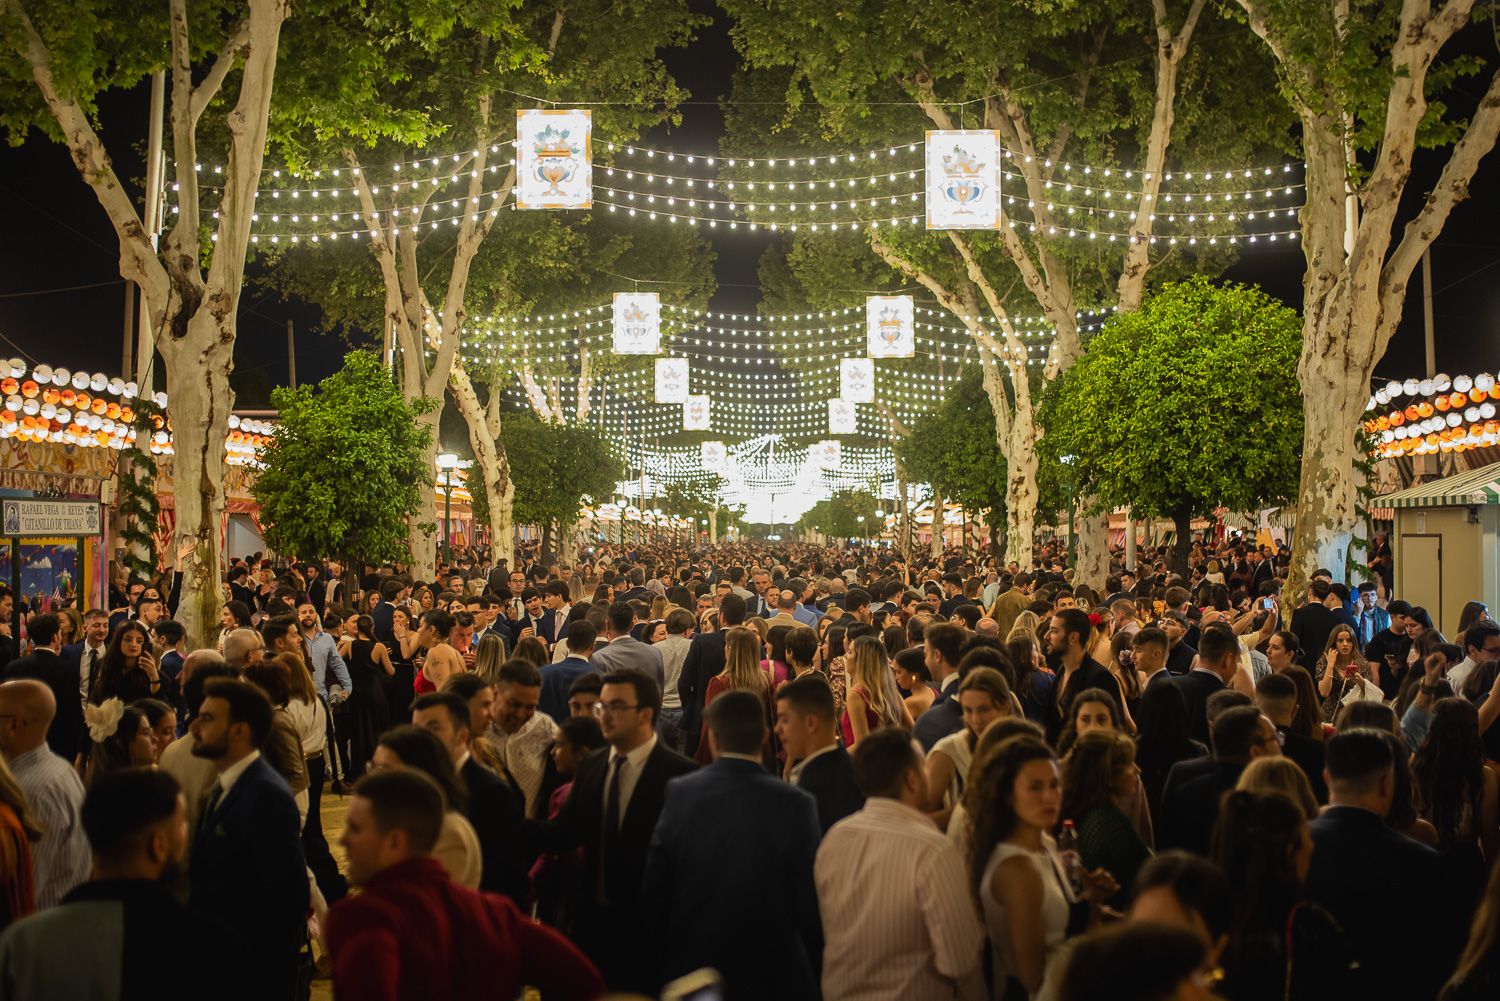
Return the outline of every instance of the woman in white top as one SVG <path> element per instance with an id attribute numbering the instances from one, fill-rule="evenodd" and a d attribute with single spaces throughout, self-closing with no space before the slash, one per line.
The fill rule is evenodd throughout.
<path id="1" fill-rule="evenodd" d="M 952 812 L 961 800 L 979 737 L 992 722 L 1011 713 L 1010 691 L 1002 675 L 993 668 L 973 667 L 959 685 L 957 695 L 962 710 L 963 728 L 940 739 L 928 754 L 928 800 L 924 807 L 940 828 L 946 828 Z"/>
<path id="2" fill-rule="evenodd" d="M 1003 741 L 975 763 L 963 800 L 971 818 L 970 868 L 992 946 L 994 997 L 1006 1001 L 1035 996 L 1042 988 L 1051 959 L 1068 936 L 1077 902 L 1066 865 L 1049 833 L 1058 821 L 1062 795 L 1060 766 L 1054 752 L 1041 740 L 1023 736 Z M 1107 874 L 1081 875 L 1089 902 L 1096 905 L 1117 888 Z"/>
<path id="3" fill-rule="evenodd" d="M 450 756 L 437 737 L 426 730 L 407 724 L 393 727 L 382 735 L 369 764 L 369 771 L 407 768 L 427 774 L 443 790 L 446 806 L 442 828 L 432 854 L 453 881 L 472 889 L 477 889 L 482 875 L 482 855 L 479 840 L 473 827 L 459 811 L 464 803 L 464 792 Z"/>

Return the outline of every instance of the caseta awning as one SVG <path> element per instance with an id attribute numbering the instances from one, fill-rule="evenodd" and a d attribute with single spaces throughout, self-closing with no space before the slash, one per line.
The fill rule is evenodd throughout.
<path id="1" fill-rule="evenodd" d="M 1374 498 L 1372 504 L 1393 508 L 1490 505 L 1500 503 L 1500 463 L 1494 463 L 1480 468 L 1452 475 Z"/>

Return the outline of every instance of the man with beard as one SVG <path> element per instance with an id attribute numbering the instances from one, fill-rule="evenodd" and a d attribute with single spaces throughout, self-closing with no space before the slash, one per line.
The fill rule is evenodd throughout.
<path id="1" fill-rule="evenodd" d="M 272 730 L 271 703 L 259 688 L 239 679 L 215 678 L 205 685 L 205 698 L 191 726 L 194 755 L 212 761 L 219 777 L 206 796 L 191 846 L 189 907 L 196 914 L 222 921 L 238 933 L 252 962 L 238 964 L 234 974 L 252 997 L 291 998 L 297 980 L 298 954 L 305 939 L 309 889 L 301 843 L 301 823 L 290 788 L 262 757 L 259 749 Z M 222 968 L 212 982 L 224 981 Z"/>
<path id="2" fill-rule="evenodd" d="M 167 888 L 182 858 L 188 839 L 187 813 L 175 779 L 160 770 L 132 769 L 99 776 L 82 805 L 82 822 L 92 848 L 93 878 L 70 891 L 58 906 L 17 922 L 0 935 L 0 982 L 9 996 L 114 999 L 138 998 L 185 999 L 198 996 L 204 983 L 215 983 L 231 997 L 244 997 L 238 978 L 223 976 L 241 945 L 223 923 L 190 915 Z M 136 931 L 170 934 L 175 965 L 171 976 L 163 977 L 149 949 L 127 948 Z"/>

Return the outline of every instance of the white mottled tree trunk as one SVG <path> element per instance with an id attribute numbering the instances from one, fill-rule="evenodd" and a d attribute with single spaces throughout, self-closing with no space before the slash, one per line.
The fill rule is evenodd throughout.
<path id="1" fill-rule="evenodd" d="M 1108 511 L 1093 515 L 1079 514 L 1075 517 L 1076 541 L 1074 559 L 1074 585 L 1085 584 L 1098 591 L 1101 597 L 1106 595 L 1104 585 L 1109 572 L 1110 556 L 1108 545 L 1108 532 L 1109 516 Z M 1079 498 L 1078 505 L 1080 512 L 1088 510 L 1094 498 Z"/>
<path id="2" fill-rule="evenodd" d="M 500 432 L 499 393 L 492 385 L 487 405 L 480 404 L 472 382 L 461 360 L 456 360 L 450 378 L 451 394 L 466 425 L 475 459 L 474 472 L 485 495 L 489 512 L 489 527 L 493 559 L 513 560 L 514 540 L 514 484 L 511 477 L 508 458 Z M 469 479 L 471 492 L 476 487 L 474 474 Z"/>

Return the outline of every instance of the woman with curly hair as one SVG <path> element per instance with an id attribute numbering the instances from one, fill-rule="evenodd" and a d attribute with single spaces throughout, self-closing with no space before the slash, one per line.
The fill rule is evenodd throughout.
<path id="1" fill-rule="evenodd" d="M 1064 760 L 1063 818 L 1074 823 L 1078 836 L 1078 852 L 1086 868 L 1107 870 L 1119 887 L 1109 902 L 1119 910 L 1128 905 L 1128 892 L 1137 872 L 1152 853 L 1129 816 L 1116 803 L 1134 794 L 1140 782 L 1140 771 L 1135 762 L 1135 744 L 1129 737 L 1114 730 L 1091 730 L 1080 735 Z"/>
<path id="2" fill-rule="evenodd" d="M 1440 698 L 1433 706 L 1430 728 L 1412 759 L 1413 799 L 1420 815 L 1436 828 L 1439 850 L 1449 857 L 1450 866 L 1464 874 L 1457 882 L 1476 893 L 1484 878 L 1486 859 L 1493 860 L 1500 845 L 1500 783 L 1493 768 L 1484 762 L 1484 748 L 1478 728 L 1478 711 L 1466 698 Z"/>

